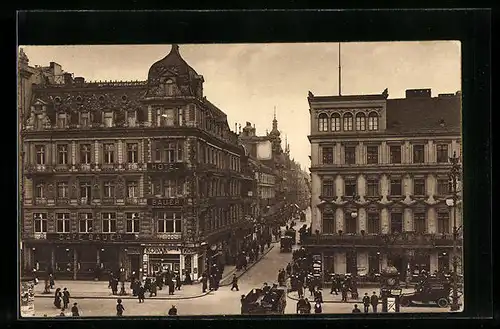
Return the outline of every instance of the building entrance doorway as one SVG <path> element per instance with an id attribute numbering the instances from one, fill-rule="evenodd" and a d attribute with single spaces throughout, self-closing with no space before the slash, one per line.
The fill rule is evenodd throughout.
<path id="1" fill-rule="evenodd" d="M 392 265 L 393 266 L 397 269 L 400 274 L 400 280 L 404 281 L 406 277 L 407 265 L 405 260 L 403 256 L 401 255 L 390 255 L 388 258 L 388 265 Z"/>
<path id="2" fill-rule="evenodd" d="M 130 263 L 130 267 L 131 273 L 139 273 L 141 267 L 140 256 L 141 255 L 134 254 L 133 255 L 129 255 Z"/>

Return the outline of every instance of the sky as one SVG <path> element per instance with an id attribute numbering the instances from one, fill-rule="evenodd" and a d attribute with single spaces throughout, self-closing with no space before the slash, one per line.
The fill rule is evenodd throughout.
<path id="1" fill-rule="evenodd" d="M 267 44 L 194 44 L 179 45 L 181 56 L 200 74 L 204 76 L 204 96 L 227 114 L 229 126 L 234 131 L 236 122 L 243 127 L 248 121 L 255 125 L 259 136 L 272 129 L 273 112 L 275 107 L 284 147 L 285 136 L 290 145 L 291 155 L 304 168 L 310 168 L 310 145 L 307 137 L 310 132 L 310 118 L 307 97 L 309 90 L 315 95 L 338 95 L 339 65 L 338 43 L 273 43 Z M 341 43 L 341 83 L 342 95 L 379 94 L 388 87 L 389 98 L 404 98 L 406 89 L 431 88 L 433 97 L 443 93 L 454 93 L 461 89 L 460 41 L 427 41 L 423 42 L 385 42 Z M 171 45 L 84 45 L 80 46 L 21 46 L 28 57 L 30 66 L 48 66 L 50 61 L 62 65 L 62 70 L 84 77 L 87 81 L 104 80 L 146 80 L 150 66 L 170 52 Z"/>

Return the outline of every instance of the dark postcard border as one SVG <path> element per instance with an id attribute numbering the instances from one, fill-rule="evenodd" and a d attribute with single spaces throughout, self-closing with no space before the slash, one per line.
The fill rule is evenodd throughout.
<path id="1" fill-rule="evenodd" d="M 217 43 L 280 42 L 361 41 L 422 40 L 462 40 L 463 106 L 463 135 L 465 200 L 471 200 L 463 210 L 466 219 L 465 248 L 466 312 L 457 316 L 462 317 L 487 317 L 492 315 L 491 192 L 490 54 L 491 22 L 489 10 L 464 10 L 380 11 L 323 11 L 245 11 L 192 12 L 184 11 L 162 12 L 21 12 L 18 16 L 18 43 L 43 45 L 80 44 L 160 43 Z M 400 325 L 407 327 L 416 326 L 408 317 Z M 328 321 L 328 326 L 338 323 L 345 326 L 346 321 Z M 442 318 L 443 315 L 429 314 L 428 318 Z M 126 321 L 119 325 L 135 325 L 133 321 Z M 359 321 L 349 320 L 350 327 Z M 184 321 L 174 321 L 180 325 L 189 323 Z M 294 321 L 301 326 L 308 325 L 300 321 Z M 292 322 L 280 321 L 291 327 Z M 466 327 L 472 323 L 460 321 Z M 316 322 L 314 327 L 325 325 Z M 18 296 L 16 291 L 8 296 Z M 18 281 L 15 277 L 10 282 Z M 30 326 L 29 322 L 22 325 Z"/>

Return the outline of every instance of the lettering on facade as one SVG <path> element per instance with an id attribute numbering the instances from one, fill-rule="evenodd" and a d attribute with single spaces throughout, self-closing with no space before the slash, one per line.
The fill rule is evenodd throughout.
<path id="1" fill-rule="evenodd" d="M 185 198 L 151 198 L 147 201 L 149 206 L 151 206 L 155 208 L 159 208 L 171 206 L 183 206 L 185 202 Z"/>
<path id="2" fill-rule="evenodd" d="M 176 253 L 180 253 L 180 248 L 176 247 L 149 247 L 145 248 L 145 254 L 157 254 L 155 255 L 163 254 L 167 254 L 175 252 Z"/>
<path id="3" fill-rule="evenodd" d="M 58 241 L 132 241 L 136 239 L 135 234 L 118 234 L 96 233 L 46 233 L 47 240 Z"/>
<path id="4" fill-rule="evenodd" d="M 147 169 L 151 171 L 158 171 L 160 172 L 184 169 L 184 163 L 148 163 L 147 165 Z"/>

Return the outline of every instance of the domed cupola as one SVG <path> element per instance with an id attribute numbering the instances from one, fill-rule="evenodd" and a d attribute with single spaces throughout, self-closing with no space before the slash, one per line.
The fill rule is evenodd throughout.
<path id="1" fill-rule="evenodd" d="M 186 96 L 203 97 L 203 76 L 197 74 L 197 72 L 181 57 L 178 45 L 173 44 L 170 53 L 165 57 L 152 65 L 148 73 L 148 87 L 146 97 L 165 97 Z"/>

